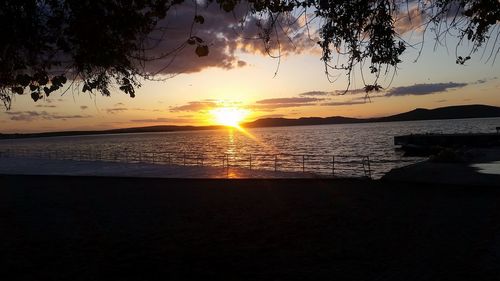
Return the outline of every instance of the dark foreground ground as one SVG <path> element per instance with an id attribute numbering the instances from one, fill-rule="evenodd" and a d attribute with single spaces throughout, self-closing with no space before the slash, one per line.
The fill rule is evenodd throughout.
<path id="1" fill-rule="evenodd" d="M 491 187 L 418 185 L 349 180 L 195 180 L 104 178 L 86 177 L 0 176 L 0 277 L 4 280 L 286 280 L 499 280 L 500 273 L 500 188 Z"/>

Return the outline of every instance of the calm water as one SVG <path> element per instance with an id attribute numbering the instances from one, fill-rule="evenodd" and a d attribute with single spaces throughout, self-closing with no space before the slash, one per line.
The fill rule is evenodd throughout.
<path id="1" fill-rule="evenodd" d="M 402 152 L 396 149 L 393 143 L 393 136 L 414 133 L 442 133 L 495 132 L 495 127 L 500 126 L 500 118 L 481 119 L 440 120 L 332 125 L 264 128 L 248 129 L 248 135 L 235 129 L 204 131 L 110 135 L 62 137 L 0 141 L 0 149 L 29 149 L 39 151 L 59 150 L 58 158 L 64 155 L 83 156 L 99 152 L 101 157 L 121 161 L 139 160 L 143 161 L 168 162 L 191 165 L 200 164 L 200 158 L 203 158 L 204 165 L 221 166 L 228 157 L 231 166 L 250 167 L 260 169 L 272 169 L 296 171 L 304 170 L 325 174 L 331 174 L 333 165 L 335 174 L 353 175 L 363 171 L 362 156 L 370 156 L 370 168 L 375 178 L 379 177 L 392 168 L 420 160 L 416 158 L 402 158 Z"/>

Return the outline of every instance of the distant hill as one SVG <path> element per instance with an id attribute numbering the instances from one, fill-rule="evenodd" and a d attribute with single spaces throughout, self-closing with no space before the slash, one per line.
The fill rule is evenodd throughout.
<path id="1" fill-rule="evenodd" d="M 305 117 L 297 119 L 277 118 L 267 118 L 259 119 L 255 121 L 247 123 L 241 125 L 246 128 L 265 127 L 286 126 L 318 125 L 331 124 L 338 124 L 355 123 L 364 122 L 364 119 L 351 118 L 347 117 L 336 116 L 332 117 L 327 117 L 323 118 L 319 117 Z"/>
<path id="2" fill-rule="evenodd" d="M 448 119 L 477 118 L 500 117 L 500 107 L 484 105 L 464 105 L 462 106 L 451 106 L 433 109 L 426 109 L 420 108 L 407 112 L 385 117 L 372 119 L 369 121 L 376 122 L 399 121 L 431 120 Z"/>
<path id="3" fill-rule="evenodd" d="M 319 125 L 332 124 L 366 123 L 375 122 L 409 121 L 422 120 L 475 118 L 500 117 L 500 107 L 484 105 L 465 105 L 461 106 L 452 106 L 433 109 L 424 109 L 420 108 L 407 112 L 385 117 L 364 119 L 337 116 L 329 117 L 305 117 L 296 119 L 280 118 L 265 118 L 243 124 L 241 125 L 247 128 L 266 127 L 289 126 Z M 223 126 L 186 126 L 162 125 L 160 126 L 155 126 L 115 129 L 99 131 L 74 131 L 52 132 L 25 134 L 0 134 L 0 139 L 26 138 L 37 137 L 46 137 L 84 135 L 114 134 L 125 133 L 161 132 L 182 131 L 208 130 L 221 128 Z"/>
<path id="4" fill-rule="evenodd" d="M 500 107 L 484 105 L 465 105 L 461 106 L 452 106 L 433 109 L 424 109 L 420 108 L 407 112 L 385 117 L 364 119 L 343 117 L 339 116 L 322 118 L 318 117 L 301 118 L 297 119 L 277 118 L 266 118 L 243 124 L 243 126 L 251 128 L 256 127 L 292 126 L 313 125 L 336 124 L 362 123 L 377 122 L 405 121 L 426 120 L 449 119 L 474 118 L 500 117 Z"/>
<path id="5" fill-rule="evenodd" d="M 137 127 L 129 128 L 124 128 L 107 130 L 97 131 L 71 131 L 49 132 L 38 133 L 16 134 L 0 134 L 0 139 L 32 138 L 39 137 L 53 137 L 66 136 L 89 135 L 118 134 L 134 133 L 157 132 L 191 131 L 202 130 L 220 129 L 223 126 L 186 126 L 164 125 L 160 125 L 158 126 Z"/>

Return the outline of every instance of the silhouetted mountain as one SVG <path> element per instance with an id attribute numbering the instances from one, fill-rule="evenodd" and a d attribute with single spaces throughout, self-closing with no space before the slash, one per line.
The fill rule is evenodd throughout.
<path id="1" fill-rule="evenodd" d="M 242 126 L 247 128 L 264 127 L 291 126 L 338 124 L 381 122 L 402 121 L 427 120 L 444 119 L 479 118 L 496 117 L 500 117 L 500 107 L 484 105 L 464 105 L 462 106 L 452 106 L 433 109 L 424 109 L 420 108 L 407 112 L 386 117 L 363 119 L 338 116 L 328 117 L 323 118 L 319 117 L 304 117 L 296 119 L 280 118 L 265 118 L 243 124 Z M 186 131 L 219 129 L 223 126 L 187 126 L 162 125 L 154 126 L 116 129 L 99 131 L 75 131 L 53 132 L 26 134 L 0 134 L 0 139 L 65 136 L 78 135 L 92 135 L 107 134 L 130 133 L 157 132 Z"/>
<path id="2" fill-rule="evenodd" d="M 338 124 L 360 123 L 379 122 L 404 121 L 426 120 L 445 119 L 478 118 L 495 117 L 500 117 L 500 107 L 484 105 L 464 105 L 462 106 L 452 106 L 433 109 L 424 109 L 420 108 L 407 112 L 385 117 L 364 119 L 343 117 L 339 116 L 322 118 L 318 117 L 301 118 L 297 119 L 277 118 L 266 118 L 247 123 L 242 126 L 251 128 L 256 127 L 294 126 L 309 125 Z"/>
<path id="3" fill-rule="evenodd" d="M 500 117 L 500 107 L 484 105 L 465 105 L 461 106 L 451 106 L 433 109 L 426 109 L 420 108 L 407 112 L 385 117 L 372 119 L 372 122 L 401 121 L 428 120 L 451 119 L 474 118 Z"/>
<path id="4" fill-rule="evenodd" d="M 38 133 L 16 134 L 0 134 L 0 139 L 32 138 L 37 137 L 51 137 L 66 136 L 89 135 L 116 134 L 133 133 L 158 132 L 190 131 L 201 130 L 205 130 L 218 129 L 223 126 L 186 126 L 164 125 L 159 125 L 157 126 L 138 127 L 128 128 L 124 128 L 107 130 L 97 131 L 71 131 L 49 132 Z"/>
<path id="5" fill-rule="evenodd" d="M 298 119 L 278 118 L 269 118 L 259 119 L 255 121 L 243 124 L 243 127 L 247 128 L 262 127 L 288 126 L 314 125 L 335 124 L 357 123 L 366 121 L 363 119 L 351 118 L 347 117 L 336 116 L 332 117 L 327 117 L 323 118 L 319 117 L 303 117 Z"/>

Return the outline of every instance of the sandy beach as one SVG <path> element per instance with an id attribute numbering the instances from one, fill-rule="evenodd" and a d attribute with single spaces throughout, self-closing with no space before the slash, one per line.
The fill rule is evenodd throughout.
<path id="1" fill-rule="evenodd" d="M 231 280 L 493 280 L 500 275 L 500 189 L 493 187 L 398 183 L 363 180 L 296 179 L 251 180 L 123 178 L 101 177 L 19 176 L 0 176 L 0 251 L 3 256 L 0 271 L 5 280 L 202 280 L 206 279 Z"/>

